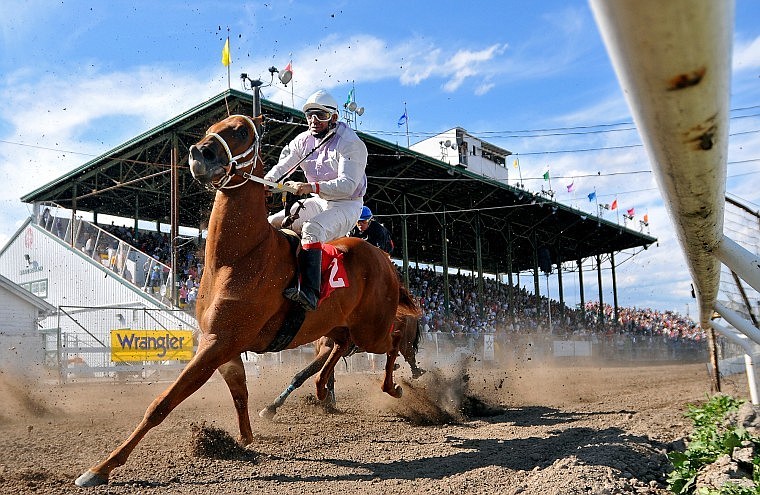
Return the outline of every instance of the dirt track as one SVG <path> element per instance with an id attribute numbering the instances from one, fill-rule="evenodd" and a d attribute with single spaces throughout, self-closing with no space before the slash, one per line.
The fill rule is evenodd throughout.
<path id="1" fill-rule="evenodd" d="M 684 436 L 692 425 L 682 416 L 688 403 L 703 403 L 710 390 L 704 364 L 617 368 L 592 366 L 530 367 L 505 369 L 439 370 L 411 383 L 406 365 L 395 375 L 404 387 L 404 396 L 397 401 L 379 392 L 379 375 L 368 373 L 337 375 L 338 414 L 327 414 L 314 402 L 311 380 L 280 409 L 273 423 L 259 418 L 257 414 L 289 382 L 290 376 L 269 370 L 249 382 L 255 443 L 239 451 L 219 437 L 219 428 L 237 437 L 237 426 L 232 403 L 224 383 L 215 377 L 145 437 L 125 466 L 114 470 L 108 486 L 81 490 L 72 484 L 77 476 L 105 456 L 127 437 L 152 399 L 166 387 L 166 383 L 24 385 L 4 375 L 0 383 L 0 493 L 69 493 L 114 494 L 341 493 L 383 494 L 440 493 L 568 494 L 633 493 L 665 494 L 666 451 L 669 443 Z M 198 455 L 199 432 L 216 439 L 217 458 Z M 739 396 L 747 395 L 743 376 L 724 382 L 724 391 Z M 467 415 L 457 418 L 463 407 Z"/>

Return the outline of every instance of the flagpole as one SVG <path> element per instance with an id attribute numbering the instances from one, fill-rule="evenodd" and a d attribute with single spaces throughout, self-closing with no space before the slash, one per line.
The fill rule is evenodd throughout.
<path id="1" fill-rule="evenodd" d="M 405 121 L 405 125 L 407 141 L 407 148 L 410 148 L 410 141 L 408 123 L 409 118 L 408 120 L 407 105 L 405 101 L 404 103 L 404 107 L 405 109 L 404 114 L 406 117 Z"/>
<path id="2" fill-rule="evenodd" d="M 228 85 L 228 89 L 231 89 L 231 78 L 230 74 L 231 68 L 230 70 L 231 60 L 231 54 L 230 56 L 230 62 L 227 66 Z M 227 40 L 227 44 L 229 47 L 230 33 L 230 29 L 228 26 L 227 30 L 228 32 Z"/>
<path id="3" fill-rule="evenodd" d="M 291 107 L 295 109 L 294 98 L 294 81 L 292 78 L 291 83 Z M 291 73 L 292 71 L 292 52 L 291 54 L 291 58 L 289 62 Z"/>
<path id="4" fill-rule="evenodd" d="M 520 180 L 519 183 L 519 187 L 524 189 L 523 181 L 521 172 L 521 168 L 519 160 L 519 157 L 515 157 L 515 161 L 517 165 Z"/>
<path id="5" fill-rule="evenodd" d="M 599 217 L 601 217 L 601 213 L 599 209 L 598 197 L 596 193 L 596 188 L 594 188 L 594 196 L 596 207 L 596 212 Z"/>

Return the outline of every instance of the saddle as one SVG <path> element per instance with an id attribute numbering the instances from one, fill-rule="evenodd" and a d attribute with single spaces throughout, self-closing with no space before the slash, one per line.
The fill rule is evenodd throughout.
<path id="1" fill-rule="evenodd" d="M 321 286 L 319 304 L 328 297 L 335 289 L 350 286 L 343 261 L 343 253 L 337 250 L 333 245 L 323 244 L 322 249 Z M 287 348 L 301 327 L 305 319 L 306 313 L 302 306 L 296 303 L 291 303 L 285 321 L 273 340 L 263 352 L 278 352 Z M 299 235 L 290 229 L 280 229 L 279 231 L 288 241 L 291 253 L 295 257 L 301 245 Z M 296 277 L 300 276 L 297 271 Z"/>

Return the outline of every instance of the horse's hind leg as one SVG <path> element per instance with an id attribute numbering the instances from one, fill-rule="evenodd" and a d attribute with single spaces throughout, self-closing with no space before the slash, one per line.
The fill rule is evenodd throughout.
<path id="1" fill-rule="evenodd" d="M 412 371 L 412 376 L 414 379 L 418 378 L 424 374 L 426 370 L 421 368 L 417 365 L 416 358 L 416 353 L 410 344 L 404 348 L 400 351 L 405 360 L 409 365 Z"/>
<path id="2" fill-rule="evenodd" d="M 112 470 L 126 462 L 130 454 L 149 430 L 160 424 L 173 409 L 203 385 L 220 365 L 229 359 L 221 345 L 212 343 L 204 345 L 202 340 L 198 352 L 171 386 L 154 400 L 147 409 L 142 420 L 126 441 L 114 450 L 106 460 L 92 467 L 78 478 L 75 482 L 76 486 L 85 487 L 101 485 L 107 483 Z"/>
<path id="3" fill-rule="evenodd" d="M 402 388 L 394 383 L 393 378 L 393 374 L 395 361 L 399 353 L 399 346 L 402 334 L 400 329 L 396 328 L 391 333 L 392 348 L 387 353 L 387 357 L 384 380 L 382 386 L 382 390 L 395 398 L 400 398 L 402 394 Z"/>
<path id="4" fill-rule="evenodd" d="M 243 445 L 247 445 L 253 442 L 253 436 L 248 409 L 248 398 L 249 396 L 246 381 L 245 369 L 240 354 L 221 366 L 217 369 L 224 379 L 230 391 L 237 414 L 240 435 L 238 440 Z"/>
<path id="5" fill-rule="evenodd" d="M 336 340 L 334 346 L 332 349 L 327 360 L 318 374 L 316 378 L 317 398 L 320 401 L 324 402 L 329 392 L 329 383 L 334 377 L 333 375 L 335 366 L 340 359 L 347 351 L 351 344 L 349 343 L 341 343 Z"/>

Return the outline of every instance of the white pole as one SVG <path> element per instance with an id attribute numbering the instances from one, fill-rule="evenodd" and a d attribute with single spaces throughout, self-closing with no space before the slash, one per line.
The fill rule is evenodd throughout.
<path id="1" fill-rule="evenodd" d="M 752 343 L 745 336 L 740 334 L 734 329 L 725 326 L 719 323 L 713 321 L 712 326 L 729 340 L 743 348 L 745 352 L 744 358 L 749 390 L 752 404 L 757 405 L 759 402 L 758 395 L 755 372 L 755 360 L 753 356 L 754 350 Z"/>
<path id="2" fill-rule="evenodd" d="M 755 290 L 760 291 L 760 256 L 752 253 L 741 246 L 731 239 L 724 235 L 715 253 L 716 257 L 744 280 L 752 286 Z"/>

